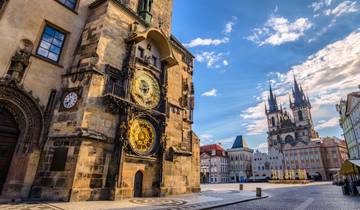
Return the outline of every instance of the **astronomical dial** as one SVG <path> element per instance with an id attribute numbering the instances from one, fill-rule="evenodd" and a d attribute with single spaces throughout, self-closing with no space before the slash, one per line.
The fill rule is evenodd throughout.
<path id="1" fill-rule="evenodd" d="M 131 93 L 133 98 L 136 102 L 138 104 L 144 107 L 149 109 L 154 108 L 157 106 L 160 100 L 160 88 L 158 82 L 153 75 L 148 72 L 141 70 L 135 72 L 135 74 L 132 83 L 132 88 Z"/>
<path id="2" fill-rule="evenodd" d="M 156 132 L 154 126 L 148 121 L 144 119 L 136 119 L 130 122 L 129 139 L 130 145 L 134 152 L 140 155 L 149 155 L 150 153 L 154 151 L 155 144 L 156 138 Z"/>
<path id="3" fill-rule="evenodd" d="M 69 109 L 75 106 L 78 100 L 78 96 L 76 92 L 70 92 L 64 97 L 63 102 L 63 104 L 64 108 Z"/>

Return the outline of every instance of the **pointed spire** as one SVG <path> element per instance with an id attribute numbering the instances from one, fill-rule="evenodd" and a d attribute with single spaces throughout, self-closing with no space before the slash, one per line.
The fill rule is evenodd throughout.
<path id="1" fill-rule="evenodd" d="M 305 106 L 307 105 L 307 101 L 302 88 L 298 83 L 296 79 L 295 74 L 294 75 L 294 85 L 293 90 L 294 106 L 296 107 Z"/>
<path id="2" fill-rule="evenodd" d="M 277 99 L 275 93 L 274 95 L 272 88 L 270 80 L 269 83 L 269 90 L 270 94 L 268 98 L 269 108 L 269 112 L 274 112 L 278 111 Z"/>

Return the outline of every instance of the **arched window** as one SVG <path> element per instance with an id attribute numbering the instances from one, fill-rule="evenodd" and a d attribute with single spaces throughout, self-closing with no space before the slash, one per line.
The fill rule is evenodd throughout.
<path id="1" fill-rule="evenodd" d="M 299 109 L 298 114 L 299 121 L 303 121 L 304 120 L 303 115 L 301 109 L 300 111 Z"/>
<path id="2" fill-rule="evenodd" d="M 275 126 L 275 118 L 273 117 L 272 116 L 271 121 L 272 126 Z"/>

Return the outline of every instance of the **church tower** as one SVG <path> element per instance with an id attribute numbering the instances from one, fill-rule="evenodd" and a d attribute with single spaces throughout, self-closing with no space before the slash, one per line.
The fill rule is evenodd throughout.
<path id="1" fill-rule="evenodd" d="M 294 101 L 295 102 L 292 102 L 290 97 L 290 107 L 292 111 L 294 119 L 294 122 L 297 128 L 297 132 L 295 134 L 297 140 L 308 141 L 313 138 L 318 138 L 318 133 L 314 130 L 312 118 L 311 113 L 311 104 L 308 97 L 305 94 L 302 88 L 298 83 L 294 75 L 294 86 L 292 90 L 292 94 Z"/>
<path id="2" fill-rule="evenodd" d="M 282 108 L 279 109 L 277 98 L 272 89 L 271 84 L 269 84 L 269 90 L 270 94 L 268 97 L 268 103 L 269 109 L 267 109 L 266 103 L 265 106 L 265 112 L 267 117 L 268 127 L 268 145 L 271 146 L 276 146 L 277 144 L 277 137 L 276 132 L 277 134 L 281 126 L 282 118 Z"/>

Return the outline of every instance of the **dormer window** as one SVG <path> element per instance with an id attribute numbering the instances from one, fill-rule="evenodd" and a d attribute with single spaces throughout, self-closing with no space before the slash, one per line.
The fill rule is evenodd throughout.
<path id="1" fill-rule="evenodd" d="M 212 150 L 212 153 L 211 153 L 213 157 L 216 153 L 216 151 L 214 150 Z"/>

